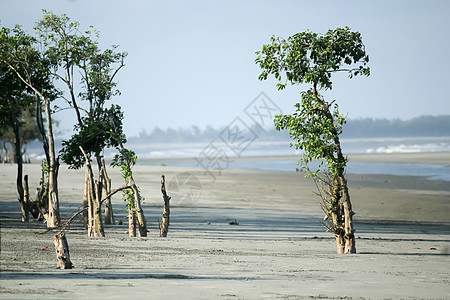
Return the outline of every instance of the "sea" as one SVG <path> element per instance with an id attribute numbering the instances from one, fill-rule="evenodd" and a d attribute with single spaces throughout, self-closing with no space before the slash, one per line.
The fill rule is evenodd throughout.
<path id="1" fill-rule="evenodd" d="M 137 165 L 158 165 L 196 167 L 204 168 L 206 171 L 215 169 L 222 170 L 237 168 L 264 170 L 293 171 L 300 168 L 297 161 L 303 153 L 290 146 L 290 140 L 278 141 L 266 141 L 258 139 L 244 139 L 226 140 L 219 138 L 206 142 L 184 143 L 148 143 L 141 141 L 136 144 L 126 144 L 127 148 L 135 151 L 138 157 Z M 342 149 L 345 155 L 358 154 L 441 152 L 448 153 L 450 158 L 450 136 L 443 137 L 363 138 L 341 138 Z M 421 163 L 359 162 L 349 160 L 346 171 L 350 174 L 383 174 L 405 176 L 418 176 L 431 180 L 450 181 L 450 165 L 446 164 L 432 163 L 425 164 Z M 43 152 L 36 148 L 27 149 L 27 154 L 32 160 L 43 159 Z M 106 149 L 104 155 L 107 159 L 112 157 L 118 152 L 113 149 Z M 318 162 L 311 164 L 312 168 L 316 167 Z"/>
<path id="2" fill-rule="evenodd" d="M 290 146 L 290 141 L 253 141 L 246 144 L 232 143 L 226 143 L 222 139 L 205 143 L 159 144 L 144 144 L 138 145 L 133 149 L 141 159 L 139 164 L 144 165 L 164 164 L 170 166 L 198 167 L 206 169 L 220 168 L 224 169 L 237 168 L 264 170 L 292 171 L 301 169 L 297 162 L 303 153 Z M 438 152 L 448 153 L 450 159 L 450 136 L 444 137 L 370 138 L 341 139 L 343 152 L 351 156 L 351 154 L 402 153 Z M 383 174 L 405 176 L 418 176 L 431 180 L 450 181 L 450 165 L 446 164 L 432 163 L 427 164 L 415 163 L 367 162 L 354 162 L 350 159 L 346 171 L 350 174 Z M 319 162 L 312 162 L 309 167 L 314 168 L 318 166 Z M 191 159 L 169 159 L 165 161 L 164 158 L 193 158 Z"/>

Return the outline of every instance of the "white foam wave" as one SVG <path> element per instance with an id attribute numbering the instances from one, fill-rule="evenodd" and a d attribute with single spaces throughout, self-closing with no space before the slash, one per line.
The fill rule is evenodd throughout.
<path id="1" fill-rule="evenodd" d="M 410 153 L 429 152 L 433 152 L 450 151 L 450 143 L 427 143 L 425 144 L 413 144 L 407 145 L 409 144 L 392 145 L 382 146 L 374 148 L 368 148 L 365 153 Z"/>

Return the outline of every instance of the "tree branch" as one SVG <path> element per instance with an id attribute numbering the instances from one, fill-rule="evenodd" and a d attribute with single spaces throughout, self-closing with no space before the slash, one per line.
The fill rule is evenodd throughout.
<path id="1" fill-rule="evenodd" d="M 110 82 L 109 80 L 109 84 L 111 84 L 114 78 L 120 69 L 126 65 L 122 62 L 124 61 L 122 61 L 121 65 L 117 68 L 111 77 Z"/>
<path id="2" fill-rule="evenodd" d="M 38 234 L 44 234 L 51 231 L 59 229 L 58 233 L 56 234 L 59 234 L 66 230 L 66 229 L 76 217 L 88 209 L 87 205 L 86 207 L 84 207 L 73 215 L 68 221 L 64 222 L 64 224 L 57 227 L 47 229 L 47 230 Z M 127 189 L 131 189 L 131 185 L 125 185 L 116 189 L 104 197 L 100 202 L 100 204 L 101 204 L 109 198 L 118 192 Z"/>
<path id="3" fill-rule="evenodd" d="M 64 83 L 68 84 L 68 82 L 65 78 L 60 75 L 56 73 L 52 73 L 50 74 L 58 78 L 64 82 Z"/>

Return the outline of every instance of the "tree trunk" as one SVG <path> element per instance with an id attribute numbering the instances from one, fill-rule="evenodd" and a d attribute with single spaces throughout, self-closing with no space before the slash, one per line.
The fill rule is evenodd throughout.
<path id="1" fill-rule="evenodd" d="M 89 227 L 89 222 L 92 218 L 92 206 L 90 205 L 89 198 L 90 192 L 89 188 L 90 184 L 90 178 L 88 168 L 86 164 L 85 169 L 84 189 L 83 196 L 83 208 L 87 208 L 86 209 L 83 213 L 83 224 L 86 229 L 90 228 Z"/>
<path id="2" fill-rule="evenodd" d="M 28 175 L 25 175 L 24 178 L 24 189 L 23 187 L 24 193 L 23 204 L 24 208 L 22 208 L 22 214 L 26 213 L 25 214 L 25 218 L 24 218 L 21 220 L 27 222 L 29 219 L 29 213 L 30 199 L 29 188 L 28 179 Z"/>
<path id="3" fill-rule="evenodd" d="M 129 237 L 136 237 L 136 219 L 135 214 L 132 208 L 131 210 L 130 208 L 128 217 L 129 221 L 129 227 L 128 231 Z"/>
<path id="4" fill-rule="evenodd" d="M 105 237 L 104 229 L 101 216 L 101 204 L 99 199 L 101 199 L 101 185 L 97 180 L 94 185 L 89 184 L 89 188 L 88 207 L 88 237 Z"/>
<path id="5" fill-rule="evenodd" d="M 352 219 L 353 213 L 351 206 L 350 197 L 348 191 L 347 182 L 344 176 L 344 167 L 347 161 L 342 152 L 338 131 L 333 125 L 331 129 L 334 137 L 334 141 L 336 157 L 332 158 L 338 163 L 337 174 L 334 178 L 332 196 L 332 208 L 336 213 L 336 220 L 333 219 L 333 224 L 334 232 L 336 236 L 337 248 L 337 253 L 356 253 L 356 249 Z M 333 115 L 330 111 L 329 105 L 319 97 L 316 86 L 318 84 L 314 82 L 313 91 L 313 95 L 321 105 L 328 119 L 334 121 Z"/>
<path id="6" fill-rule="evenodd" d="M 42 188 L 37 187 L 35 195 L 35 201 L 31 202 L 30 209 L 31 214 L 32 213 L 33 217 L 40 221 L 44 220 L 45 216 L 47 213 L 47 208 L 48 202 L 46 196 L 43 194 L 47 193 L 45 191 L 44 185 L 42 183 Z"/>
<path id="7" fill-rule="evenodd" d="M 114 217 L 112 205 L 111 197 L 108 197 L 105 202 L 105 224 L 114 224 Z M 111 191 L 111 180 L 108 178 L 106 178 L 104 182 L 104 186 L 102 183 L 103 189 L 103 191 L 106 195 L 110 193 Z"/>
<path id="8" fill-rule="evenodd" d="M 138 222 L 139 228 L 139 233 L 140 237 L 147 237 L 147 223 L 141 205 L 141 197 L 138 189 L 132 176 L 130 176 L 128 180 L 128 185 L 130 185 L 133 191 L 134 197 L 134 205 Z"/>
<path id="9" fill-rule="evenodd" d="M 5 157 L 3 148 L 1 149 L 0 150 L 0 161 L 3 165 L 5 162 Z"/>
<path id="10" fill-rule="evenodd" d="M 42 117 L 42 105 L 38 98 L 36 102 L 36 115 L 37 125 L 42 138 L 44 152 L 45 154 L 47 163 L 49 163 L 50 159 L 49 148 L 48 139 L 45 132 L 44 125 Z"/>
<path id="11" fill-rule="evenodd" d="M 332 222 L 332 231 L 334 232 L 336 240 L 337 252 L 339 254 L 344 254 L 344 245 L 342 225 L 342 216 L 340 208 L 340 203 L 341 197 L 339 181 L 337 177 L 333 178 L 333 183 L 331 187 L 330 202 L 330 208 L 329 208 L 331 216 Z"/>
<path id="12" fill-rule="evenodd" d="M 348 254 L 349 253 L 356 253 L 356 243 L 354 233 L 353 223 L 352 218 L 354 214 L 351 204 L 350 197 L 348 191 L 347 182 L 343 175 L 340 178 L 343 191 L 343 201 L 342 199 L 343 204 L 344 220 L 345 244 L 344 253 Z"/>
<path id="13" fill-rule="evenodd" d="M 340 223 L 340 228 L 339 232 L 340 238 L 340 243 L 344 245 L 343 253 L 347 254 L 352 253 L 356 253 L 356 245 L 354 237 L 354 232 L 352 218 L 354 214 L 352 210 L 348 189 L 347 182 L 344 176 L 344 169 L 339 167 L 339 174 L 333 183 L 339 188 L 339 210 L 341 218 Z M 341 149 L 340 141 L 336 131 L 335 143 L 337 151 L 337 158 L 339 164 L 345 164 L 346 160 L 343 155 Z M 337 253 L 341 253 L 341 249 L 339 249 Z"/>
<path id="14" fill-rule="evenodd" d="M 351 254 L 356 253 L 356 242 L 354 236 L 354 231 L 352 219 L 354 213 L 352 210 L 349 193 L 348 190 L 347 181 L 344 176 L 344 169 L 339 167 L 339 174 L 335 181 L 335 185 L 337 185 L 339 189 L 339 195 L 340 199 L 339 204 L 339 209 L 341 217 L 339 235 L 340 233 L 340 242 L 343 243 L 344 247 L 343 253 L 347 254 Z M 337 152 L 337 158 L 339 164 L 345 164 L 346 160 L 342 153 L 339 138 L 336 134 L 335 141 Z"/>
<path id="15" fill-rule="evenodd" d="M 97 181 L 96 181 L 93 189 L 92 189 L 94 193 L 93 194 L 94 198 L 92 198 L 93 208 L 93 228 L 91 232 L 92 232 L 94 237 L 103 237 L 105 236 L 103 224 L 102 222 L 101 205 L 100 201 L 101 201 L 102 190 L 101 183 Z"/>
<path id="16" fill-rule="evenodd" d="M 160 237 L 166 237 L 168 232 L 170 217 L 170 209 L 169 202 L 171 198 L 172 197 L 168 196 L 166 191 L 165 184 L 165 176 L 161 174 L 161 191 L 163 195 L 164 206 L 162 220 L 160 227 Z"/>
<path id="17" fill-rule="evenodd" d="M 87 173 L 88 179 L 88 218 L 89 216 L 88 225 L 88 236 L 99 237 L 104 237 L 104 230 L 101 215 L 101 184 L 97 180 L 94 184 L 94 178 L 89 158 L 80 145 L 79 148 L 82 152 L 85 158 L 86 162 L 86 167 L 85 176 Z"/>
<path id="18" fill-rule="evenodd" d="M 72 269 L 73 266 L 70 260 L 69 249 L 69 248 L 66 237 L 64 233 L 65 232 L 60 232 L 54 236 L 54 243 L 56 252 L 57 264 L 57 268 L 60 269 Z"/>
<path id="19" fill-rule="evenodd" d="M 342 234 L 335 234 L 337 250 L 337 254 L 344 254 L 345 252 L 345 242 Z"/>
<path id="20" fill-rule="evenodd" d="M 21 150 L 21 145 L 19 127 L 19 122 L 16 115 L 11 111 L 11 118 L 13 125 L 13 129 L 15 137 L 14 150 L 15 150 L 14 155 L 14 160 L 17 164 L 17 174 L 16 185 L 19 197 L 18 196 L 18 200 L 21 206 L 22 218 L 22 222 L 28 222 L 28 211 L 26 205 L 24 201 L 24 192 L 22 179 L 23 177 L 23 162 Z"/>
<path id="21" fill-rule="evenodd" d="M 47 227 L 55 227 L 59 224 L 60 218 L 59 206 L 58 189 L 57 175 L 59 166 L 56 157 L 54 141 L 53 134 L 51 114 L 50 102 L 47 98 L 43 101 L 45 103 L 47 130 L 49 150 L 49 182 L 48 186 L 49 192 L 49 208 L 47 222 Z"/>
<path id="22" fill-rule="evenodd" d="M 94 215 L 93 217 L 94 212 L 93 201 L 92 202 L 93 196 L 92 186 L 91 185 L 90 178 L 89 176 L 87 189 L 88 191 L 88 195 L 87 199 L 88 205 L 87 212 L 88 210 L 88 223 L 87 221 L 88 229 L 88 236 L 92 236 L 94 235 L 93 233 L 94 223 L 93 225 L 94 219 Z"/>
<path id="23" fill-rule="evenodd" d="M 105 160 L 101 159 L 100 169 L 101 179 L 102 186 L 104 195 L 109 195 L 111 192 L 111 180 L 107 174 Z M 111 197 L 108 197 L 105 201 L 105 224 L 114 224 L 114 217 L 111 199 Z"/>
<path id="24" fill-rule="evenodd" d="M 351 207 L 350 197 L 348 191 L 347 183 L 343 175 L 339 176 L 336 176 L 333 182 L 333 190 L 330 209 L 332 218 L 332 229 L 336 236 L 337 252 L 339 254 L 343 254 L 356 253 L 356 244 L 354 236 L 354 232 L 352 218 L 354 214 Z"/>

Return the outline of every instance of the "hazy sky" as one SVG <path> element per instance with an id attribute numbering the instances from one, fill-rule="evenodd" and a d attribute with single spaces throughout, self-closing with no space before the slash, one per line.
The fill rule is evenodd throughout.
<path id="1" fill-rule="evenodd" d="M 120 73 L 118 86 L 123 94 L 113 100 L 122 106 L 125 113 L 125 130 L 127 135 L 135 135 L 143 129 L 150 131 L 156 126 L 168 128 L 211 125 L 215 127 L 225 126 L 243 114 L 243 110 L 262 91 L 286 113 L 292 112 L 293 104 L 298 101 L 300 92 L 308 86 L 289 86 L 285 91 L 277 92 L 274 79 L 261 83 L 257 78 L 260 72 L 254 62 L 255 54 L 272 35 L 286 37 L 308 29 L 321 34 L 332 28 L 348 26 L 353 30 L 361 32 L 370 60 L 371 76 L 348 79 L 345 74 L 335 75 L 333 91 L 323 93 L 327 99 L 336 99 L 342 112 L 350 118 L 366 117 L 407 119 L 422 115 L 450 114 L 450 37 L 450 1 L 412 1 L 297 1 L 217 1 L 81 0 L 70 1 L 58 0 L 39 1 L 35 0 L 0 0 L 0 20 L 2 26 L 10 27 L 20 23 L 28 33 L 33 33 L 32 27 L 42 16 L 41 8 L 50 10 L 57 14 L 65 13 L 84 28 L 92 25 L 100 31 L 100 40 L 103 48 L 116 44 L 129 53 L 125 67 Z M 75 120 L 70 112 L 58 116 L 64 128 L 70 128 Z"/>

